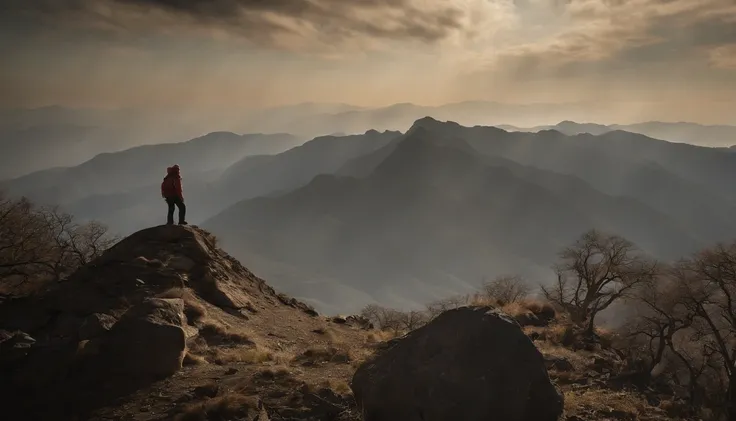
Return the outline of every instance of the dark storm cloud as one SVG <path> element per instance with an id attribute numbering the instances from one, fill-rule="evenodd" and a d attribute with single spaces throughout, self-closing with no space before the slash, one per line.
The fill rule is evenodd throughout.
<path id="1" fill-rule="evenodd" d="M 247 38 L 257 42 L 266 42 L 279 35 L 314 36 L 325 42 L 338 42 L 347 38 L 370 37 L 392 39 L 412 39 L 428 42 L 438 41 L 463 28 L 463 12 L 445 2 L 437 2 L 432 6 L 420 5 L 412 0 L 0 0 L 0 21 L 37 25 L 41 28 L 58 27 L 78 27 L 135 31 L 152 31 L 178 29 L 190 27 L 204 27 Z"/>

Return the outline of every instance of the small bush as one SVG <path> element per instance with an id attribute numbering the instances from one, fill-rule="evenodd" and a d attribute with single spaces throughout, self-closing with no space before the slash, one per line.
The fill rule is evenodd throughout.
<path id="1" fill-rule="evenodd" d="M 531 287 L 523 278 L 516 276 L 504 276 L 484 283 L 482 289 L 486 296 L 495 300 L 502 306 L 525 300 L 531 291 Z"/>
<path id="2" fill-rule="evenodd" d="M 247 344 L 251 345 L 254 344 L 245 334 L 238 332 L 230 332 L 223 325 L 212 323 L 207 323 L 199 330 L 199 334 L 210 346 L 221 345 L 243 345 Z"/>
<path id="3" fill-rule="evenodd" d="M 349 363 L 354 359 L 349 350 L 342 347 L 329 346 L 331 347 L 315 347 L 307 349 L 305 352 L 295 358 L 294 361 L 300 363 L 305 366 L 311 366 L 320 363 Z"/>

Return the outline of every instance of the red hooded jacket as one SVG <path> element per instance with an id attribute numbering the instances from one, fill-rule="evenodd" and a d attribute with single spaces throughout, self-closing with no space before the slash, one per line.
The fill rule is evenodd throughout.
<path id="1" fill-rule="evenodd" d="M 167 176 L 163 180 L 161 186 L 161 193 L 163 198 L 176 197 L 183 198 L 182 189 L 181 177 L 180 175 L 179 166 L 175 164 L 175 166 L 167 168 Z"/>

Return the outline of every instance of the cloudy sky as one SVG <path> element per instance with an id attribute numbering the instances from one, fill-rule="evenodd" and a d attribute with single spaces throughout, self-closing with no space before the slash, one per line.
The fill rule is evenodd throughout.
<path id="1" fill-rule="evenodd" d="M 185 103 L 213 108 L 269 106 L 307 101 L 342 102 L 372 107 L 403 101 L 429 105 L 468 100 L 492 100 L 517 103 L 544 102 L 614 102 L 629 110 L 658 110 L 652 115 L 706 122 L 736 123 L 736 0 L 0 0 L 0 107 L 27 107 L 55 104 L 90 107 L 180 106 Z"/>

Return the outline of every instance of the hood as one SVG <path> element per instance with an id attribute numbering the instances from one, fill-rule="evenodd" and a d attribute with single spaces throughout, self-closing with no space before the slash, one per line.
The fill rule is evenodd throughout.
<path id="1" fill-rule="evenodd" d="M 179 175 L 180 169 L 178 165 L 173 165 L 175 166 L 169 167 L 167 169 L 167 175 Z"/>

